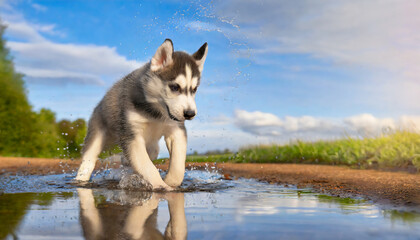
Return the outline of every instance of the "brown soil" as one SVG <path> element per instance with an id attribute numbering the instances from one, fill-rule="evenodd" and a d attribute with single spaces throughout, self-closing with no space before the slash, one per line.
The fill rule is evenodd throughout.
<path id="1" fill-rule="evenodd" d="M 39 158 L 10 157 L 0 157 L 0 175 L 8 175 L 12 174 L 25 175 L 38 175 L 57 174 L 65 172 L 70 172 L 74 170 L 77 170 L 80 164 L 80 160 L 55 159 Z M 110 163 L 108 162 L 98 162 L 96 167 L 97 169 Z"/>
<path id="2" fill-rule="evenodd" d="M 238 177 L 253 178 L 273 184 L 295 185 L 299 187 L 310 187 L 318 191 L 341 197 L 350 197 L 359 196 L 384 204 L 391 204 L 397 206 L 404 206 L 420 208 L 420 174 L 413 174 L 401 172 L 386 172 L 374 170 L 357 170 L 346 167 L 318 165 L 296 164 L 240 164 L 226 163 L 220 164 L 208 163 L 209 167 L 215 166 L 222 171 L 225 179 L 237 178 Z M 77 169 L 81 161 L 74 160 L 22 158 L 0 157 L 0 174 L 35 174 L 40 175 L 67 172 Z M 205 168 L 205 163 L 187 163 L 187 168 L 195 167 L 201 168 Z M 156 165 L 160 168 L 165 170 L 168 165 Z M 97 168 L 104 166 L 108 163 L 97 164 Z M 116 163 L 113 163 L 114 166 L 120 166 Z"/>

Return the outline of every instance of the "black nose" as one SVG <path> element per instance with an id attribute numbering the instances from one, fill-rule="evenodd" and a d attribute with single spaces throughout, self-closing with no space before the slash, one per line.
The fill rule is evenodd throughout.
<path id="1" fill-rule="evenodd" d="M 196 114 L 194 110 L 186 110 L 188 111 L 184 111 L 184 115 L 185 119 L 192 119 Z"/>

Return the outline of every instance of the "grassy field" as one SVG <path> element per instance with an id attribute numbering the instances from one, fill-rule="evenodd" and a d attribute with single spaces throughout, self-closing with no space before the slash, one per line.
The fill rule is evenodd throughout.
<path id="1" fill-rule="evenodd" d="M 327 141 L 307 142 L 299 141 L 286 145 L 253 146 L 242 149 L 234 154 L 230 154 L 203 156 L 188 156 L 187 161 L 194 162 L 226 162 L 249 163 L 302 163 L 319 164 L 344 165 L 365 168 L 411 168 L 420 171 L 420 134 L 403 131 L 396 132 L 373 138 L 348 138 L 332 141 Z"/>

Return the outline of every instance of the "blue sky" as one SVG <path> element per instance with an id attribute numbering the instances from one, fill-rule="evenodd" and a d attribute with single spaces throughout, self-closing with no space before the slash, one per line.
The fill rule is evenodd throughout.
<path id="1" fill-rule="evenodd" d="M 278 142 L 282 143 L 299 138 L 309 140 L 339 137 L 346 133 L 367 134 L 380 132 L 385 128 L 408 128 L 417 130 L 420 125 L 420 33 L 420 2 L 407 0 L 401 1 L 376 0 L 368 1 L 250 1 L 246 0 L 208 1 L 71 1 L 1 0 L 0 16 L 7 26 L 6 37 L 18 70 L 24 73 L 30 101 L 36 110 L 45 107 L 57 112 L 57 118 L 75 119 L 81 117 L 87 119 L 96 104 L 115 81 L 148 61 L 165 38 L 172 38 L 176 50 L 194 52 L 206 41 L 210 46 L 204 70 L 202 84 L 197 95 L 198 117 L 187 124 L 190 138 L 188 150 L 202 152 L 212 149 L 235 148 L 250 144 Z"/>

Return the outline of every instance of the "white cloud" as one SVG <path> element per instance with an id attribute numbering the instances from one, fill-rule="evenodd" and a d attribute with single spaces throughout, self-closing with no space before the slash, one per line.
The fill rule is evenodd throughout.
<path id="1" fill-rule="evenodd" d="M 52 80 L 58 77 L 57 82 L 64 78 L 71 79 L 77 79 L 77 83 L 101 84 L 104 81 L 97 78 L 105 76 L 118 78 L 128 73 L 141 65 L 135 61 L 130 61 L 116 52 L 116 49 L 105 46 L 68 44 L 54 43 L 49 41 L 19 42 L 10 41 L 8 45 L 15 54 L 17 65 L 17 69 L 22 71 L 30 79 L 39 79 L 43 77 Z"/>
<path id="2" fill-rule="evenodd" d="M 63 38 L 67 35 L 63 32 L 58 30 L 57 29 L 55 24 L 43 24 L 39 25 L 35 24 L 32 24 L 32 25 L 38 32 L 50 35 L 51 36 L 58 36 L 62 38 Z"/>
<path id="3" fill-rule="evenodd" d="M 391 118 L 377 118 L 370 114 L 362 114 L 360 115 L 352 116 L 344 119 L 343 122 L 351 131 L 355 131 L 360 133 L 363 134 L 369 134 L 367 135 L 376 134 L 386 129 L 396 129 L 397 127 L 396 122 Z"/>
<path id="4" fill-rule="evenodd" d="M 420 27 L 420 2 L 413 0 L 398 1 L 386 0 L 365 1 L 361 0 L 349 1 L 301 1 L 275 0 L 271 1 L 231 0 L 219 3 L 216 11 L 218 15 L 231 19 L 235 23 L 241 26 L 241 31 L 246 32 L 250 40 L 258 41 L 256 53 L 299 53 L 310 54 L 316 57 L 328 58 L 339 63 L 348 64 L 357 64 L 395 71 L 403 74 L 419 76 L 420 72 L 416 63 L 420 61 L 420 31 L 417 31 Z"/>
<path id="5" fill-rule="evenodd" d="M 265 113 L 257 111 L 255 112 L 249 112 L 242 110 L 236 110 L 234 114 L 234 119 L 235 125 L 244 131 L 260 136 L 268 136 L 273 137 L 280 136 L 291 133 L 312 132 L 322 131 L 329 134 L 330 129 L 334 127 L 335 123 L 329 121 L 324 119 L 316 118 L 309 116 L 297 117 L 287 116 L 282 119 L 273 114 L 269 113 Z"/>
<path id="6" fill-rule="evenodd" d="M 358 82 L 365 78 L 365 87 L 372 88 L 371 101 L 378 101 L 385 100 L 390 107 L 407 106 L 418 111 L 418 107 L 420 87 L 420 69 L 417 65 L 420 61 L 420 9 L 420 2 L 416 0 L 405 0 L 401 1 L 387 0 L 371 0 L 337 1 L 333 0 L 319 1 L 306 0 L 300 1 L 279 0 L 263 1 L 241 0 L 215 1 L 215 13 L 217 17 L 227 19 L 237 25 L 241 34 L 246 36 L 247 41 L 253 49 L 254 57 L 259 61 L 264 61 L 265 57 L 274 54 L 301 54 L 325 60 L 343 68 L 353 70 L 354 82 Z M 228 33 L 234 38 L 239 31 Z"/>
<path id="7" fill-rule="evenodd" d="M 18 73 L 19 72 L 25 73 L 27 82 L 33 82 L 47 84 L 51 84 L 62 85 L 68 83 L 86 84 L 101 85 L 105 84 L 103 80 L 97 75 L 86 73 L 74 72 L 70 70 L 69 71 L 63 70 L 54 70 L 28 67 L 24 67 L 18 64 L 17 69 Z"/>
<path id="8" fill-rule="evenodd" d="M 416 131 L 420 131 L 420 116 L 410 116 L 404 115 L 400 117 L 399 122 L 399 126 L 404 129 L 415 129 Z"/>
<path id="9" fill-rule="evenodd" d="M 27 81 L 33 83 L 66 84 L 70 83 L 79 84 L 104 85 L 108 81 L 115 81 L 143 64 L 134 60 L 129 60 L 125 57 L 118 54 L 115 47 L 65 43 L 56 43 L 46 38 L 43 34 L 63 36 L 65 35 L 57 30 L 55 25 L 49 24 L 32 24 L 28 22 L 21 16 L 17 14 L 6 15 L 6 22 L 7 27 L 6 32 L 9 39 L 7 46 L 11 49 L 14 56 L 17 70 L 25 74 Z"/>
<path id="10" fill-rule="evenodd" d="M 234 116 L 234 122 L 237 127 L 243 131 L 259 136 L 278 138 L 284 140 L 289 140 L 295 138 L 315 139 L 328 138 L 334 138 L 342 136 L 345 134 L 363 136 L 370 136 L 381 133 L 387 130 L 392 130 L 401 129 L 413 131 L 420 131 L 420 116 L 402 116 L 397 120 L 390 118 L 377 118 L 370 114 L 362 114 L 341 119 L 335 119 L 319 118 L 310 116 L 296 117 L 287 116 L 282 119 L 270 113 L 256 112 L 249 112 L 242 110 L 236 110 Z"/>
<path id="11" fill-rule="evenodd" d="M 7 21 L 7 20 L 3 23 L 7 26 L 6 33 L 10 36 L 14 38 L 21 39 L 32 42 L 42 41 L 46 41 L 42 35 L 36 30 L 36 28 L 23 21 L 15 22 Z"/>
<path id="12" fill-rule="evenodd" d="M 31 6 L 36 10 L 40 12 L 44 12 L 48 10 L 47 9 L 46 7 L 36 3 L 32 3 Z"/>

